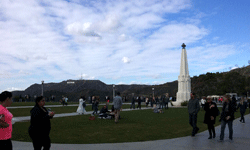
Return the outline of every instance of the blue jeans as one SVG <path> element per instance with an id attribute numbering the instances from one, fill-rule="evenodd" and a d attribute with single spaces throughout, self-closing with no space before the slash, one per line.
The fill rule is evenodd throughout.
<path id="1" fill-rule="evenodd" d="M 189 123 L 193 128 L 192 135 L 195 135 L 197 130 L 199 129 L 196 124 L 197 124 L 197 114 L 189 114 Z"/>
<path id="2" fill-rule="evenodd" d="M 221 129 L 220 140 L 223 140 L 224 138 L 224 133 L 226 125 L 227 124 L 228 124 L 229 132 L 229 139 L 233 140 L 232 139 L 233 133 L 233 121 L 227 121 L 221 120 Z"/>

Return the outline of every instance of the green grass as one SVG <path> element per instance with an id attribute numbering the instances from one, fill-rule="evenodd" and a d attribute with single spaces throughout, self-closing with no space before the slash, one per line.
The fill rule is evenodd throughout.
<path id="1" fill-rule="evenodd" d="M 51 110 L 55 112 L 57 114 L 65 113 L 69 113 L 76 112 L 76 111 L 78 107 L 79 106 L 72 106 L 56 107 L 48 107 L 44 106 L 47 108 L 51 108 Z M 30 110 L 33 108 L 20 108 L 16 109 L 8 109 L 13 115 L 15 117 L 26 116 L 30 116 Z M 92 106 L 87 106 L 86 109 L 86 111 L 92 111 Z M 123 105 L 122 107 L 123 109 L 130 108 L 130 105 Z M 101 109 L 103 105 L 100 105 L 98 109 L 100 110 Z M 109 109 L 111 109 L 111 105 L 109 105 Z M 141 106 L 144 107 L 146 106 Z M 47 106 L 47 103 L 46 104 Z"/>
<path id="2" fill-rule="evenodd" d="M 55 118 L 51 120 L 51 124 L 52 128 L 50 136 L 53 143 L 68 143 L 79 144 L 102 143 L 132 142 L 140 141 L 144 141 L 164 139 L 168 139 L 186 136 L 190 136 L 192 129 L 188 122 L 188 117 L 187 108 L 170 108 L 162 114 L 157 114 L 152 112 L 152 110 L 131 111 L 127 112 L 121 112 L 121 119 L 118 124 L 114 124 L 114 120 L 104 120 L 96 118 L 96 120 L 92 121 L 88 120 L 89 115 L 82 115 L 69 117 Z M 28 134 L 28 128 L 30 124 L 29 122 L 17 122 L 13 127 L 13 135 L 12 139 L 20 141 L 31 141 Z M 200 132 L 207 130 L 207 125 L 203 123 L 204 117 L 204 111 L 199 111 L 197 125 L 200 129 L 199 133 Z M 216 126 L 221 124 L 220 123 L 217 116 L 216 122 Z M 240 113 L 236 111 L 235 116 L 240 118 Z"/>

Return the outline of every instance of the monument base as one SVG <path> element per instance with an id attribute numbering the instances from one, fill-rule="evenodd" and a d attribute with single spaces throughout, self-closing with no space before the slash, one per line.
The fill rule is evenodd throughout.
<path id="1" fill-rule="evenodd" d="M 177 101 L 173 102 L 172 100 L 172 104 L 175 106 L 181 106 L 182 101 Z"/>
<path id="2" fill-rule="evenodd" d="M 174 102 L 172 100 L 172 104 L 175 106 L 181 106 L 181 103 L 189 100 L 178 100 Z"/>

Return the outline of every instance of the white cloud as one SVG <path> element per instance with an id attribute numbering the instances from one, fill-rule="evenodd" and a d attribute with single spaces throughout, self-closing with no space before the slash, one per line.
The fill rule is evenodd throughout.
<path id="1" fill-rule="evenodd" d="M 95 77 L 94 76 L 90 76 L 86 74 L 80 74 L 82 75 L 77 75 L 77 79 L 91 80 L 95 79 Z"/>
<path id="2" fill-rule="evenodd" d="M 123 57 L 122 60 L 124 63 L 130 63 L 132 61 L 127 57 Z"/>
<path id="3" fill-rule="evenodd" d="M 122 83 L 148 83 L 153 83 L 150 80 L 162 79 L 163 76 L 178 76 L 181 51 L 180 45 L 184 42 L 187 44 L 188 58 L 190 63 L 191 68 L 199 64 L 202 71 L 207 69 L 216 70 L 216 67 L 226 66 L 223 62 L 227 57 L 234 54 L 235 48 L 231 45 L 213 45 L 213 43 L 209 46 L 200 44 L 198 46 L 194 45 L 201 42 L 202 39 L 208 35 L 211 31 L 202 26 L 202 17 L 189 17 L 195 19 L 196 23 L 183 21 L 177 21 L 181 19 L 171 18 L 168 14 L 176 14 L 177 18 L 183 10 L 188 11 L 191 6 L 190 0 L 138 1 L 78 1 L 80 2 L 53 1 L 45 0 L 42 4 L 35 0 L 23 1 L 0 1 L 0 8 L 1 12 L 0 17 L 0 56 L 1 54 L 0 65 L 1 71 L 0 76 L 0 80 L 9 79 L 5 84 L 1 84 L 0 90 L 9 87 L 28 86 L 33 83 L 45 79 L 49 82 L 70 79 L 74 78 L 79 79 L 82 73 L 83 79 L 107 79 L 120 80 L 126 78 L 132 78 L 128 81 L 122 80 Z M 18 80 L 18 83 L 11 82 L 11 78 L 14 81 Z"/>
<path id="4" fill-rule="evenodd" d="M 25 90 L 20 88 L 10 87 L 12 88 L 8 88 L 5 90 L 2 91 L 11 91 L 9 92 L 14 91 L 20 91 Z"/>

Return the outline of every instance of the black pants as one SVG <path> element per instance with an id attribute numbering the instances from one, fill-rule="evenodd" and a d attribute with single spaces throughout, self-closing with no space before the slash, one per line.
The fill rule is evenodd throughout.
<path id="1" fill-rule="evenodd" d="M 245 112 L 239 112 L 241 113 L 241 117 L 240 121 L 244 122 L 245 124 L 245 121 L 244 116 Z"/>
<path id="2" fill-rule="evenodd" d="M 197 114 L 189 114 L 189 123 L 193 128 L 192 135 L 195 135 L 196 133 L 199 129 L 196 124 L 197 124 Z"/>
<path id="3" fill-rule="evenodd" d="M 141 103 L 138 103 L 137 109 L 138 108 L 142 109 L 141 108 Z"/>
<path id="4" fill-rule="evenodd" d="M 6 150 L 12 150 L 13 148 L 12 149 L 12 144 L 11 139 L 7 139 L 9 140 L 0 140 L 0 149 L 3 150 L 1 149 Z"/>
<path id="5" fill-rule="evenodd" d="M 165 105 L 165 109 L 168 109 L 168 102 L 166 102 Z"/>
<path id="6" fill-rule="evenodd" d="M 34 135 L 35 136 L 29 136 L 31 137 L 34 149 L 35 150 L 41 150 L 42 146 L 43 148 L 43 150 L 50 150 L 51 145 L 51 141 L 49 136 Z"/>
<path id="7" fill-rule="evenodd" d="M 97 113 L 96 114 L 99 112 L 98 111 L 98 107 L 96 106 L 94 106 L 94 110 L 93 114 Z"/>
<path id="8" fill-rule="evenodd" d="M 133 109 L 131 108 L 135 109 L 135 103 L 131 103 L 130 109 Z"/>
<path id="9" fill-rule="evenodd" d="M 209 133 L 209 136 L 212 137 L 212 133 L 214 138 L 215 136 L 215 131 L 214 124 L 207 124 Z"/>
<path id="10" fill-rule="evenodd" d="M 100 116 L 98 117 L 104 117 L 105 118 L 109 115 L 106 113 L 102 113 L 98 115 Z"/>

